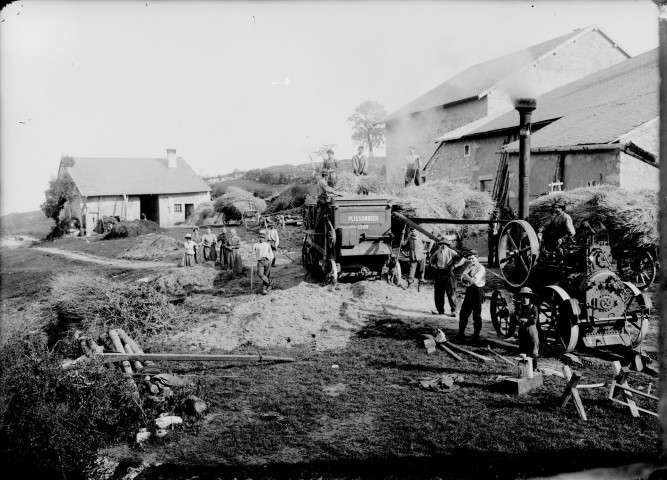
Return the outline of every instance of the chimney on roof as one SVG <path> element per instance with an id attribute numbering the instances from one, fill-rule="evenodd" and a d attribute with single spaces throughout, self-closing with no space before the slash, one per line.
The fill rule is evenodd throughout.
<path id="1" fill-rule="evenodd" d="M 167 149 L 167 156 L 168 168 L 177 168 L 176 151 L 175 149 Z"/>

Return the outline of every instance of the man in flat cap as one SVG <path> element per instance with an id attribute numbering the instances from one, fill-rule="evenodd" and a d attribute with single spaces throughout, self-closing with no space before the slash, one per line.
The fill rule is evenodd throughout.
<path id="1" fill-rule="evenodd" d="M 449 246 L 448 242 L 444 239 L 440 239 L 437 244 L 437 249 L 431 256 L 428 263 L 435 269 L 434 299 L 436 310 L 431 311 L 434 314 L 444 315 L 445 311 L 445 294 L 447 297 L 452 317 L 457 315 L 457 305 L 455 295 L 455 276 L 453 270 L 464 263 L 465 259 Z"/>
<path id="2" fill-rule="evenodd" d="M 471 313 L 473 317 L 474 328 L 473 339 L 478 339 L 482 325 L 481 311 L 485 296 L 484 292 L 486 269 L 479 263 L 477 250 L 472 250 L 467 254 L 468 264 L 463 271 L 461 279 L 464 286 L 466 286 L 466 291 L 460 314 L 459 323 L 459 331 L 457 337 L 459 339 L 465 339 L 465 330 Z"/>
<path id="3" fill-rule="evenodd" d="M 572 219 L 565 211 L 565 204 L 561 202 L 556 202 L 552 207 L 552 217 L 542 226 L 538 230 L 538 237 L 542 240 L 542 232 L 546 232 L 545 247 L 549 250 L 553 250 L 558 247 L 567 239 L 571 239 L 575 234 L 575 230 Z"/>
<path id="4" fill-rule="evenodd" d="M 367 175 L 368 163 L 368 158 L 363 154 L 365 147 L 362 145 L 358 147 L 358 153 L 352 159 L 353 171 L 354 175 L 358 176 Z"/>

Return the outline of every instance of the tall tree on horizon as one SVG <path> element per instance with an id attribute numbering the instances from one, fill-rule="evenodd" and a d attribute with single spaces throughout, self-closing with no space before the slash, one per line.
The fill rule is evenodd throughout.
<path id="1" fill-rule="evenodd" d="M 389 114 L 383 105 L 376 101 L 365 101 L 356 107 L 354 112 L 347 120 L 352 126 L 352 139 L 355 143 L 367 145 L 369 150 L 369 157 L 373 159 L 373 147 L 379 147 L 385 143 L 385 124 L 380 122 Z"/>

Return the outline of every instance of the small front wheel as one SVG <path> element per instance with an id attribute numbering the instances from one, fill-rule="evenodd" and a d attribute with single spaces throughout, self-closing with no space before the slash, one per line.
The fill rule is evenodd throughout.
<path id="1" fill-rule="evenodd" d="M 495 290 L 492 295 L 490 309 L 492 323 L 497 333 L 501 338 L 505 339 L 513 337 L 516 329 L 516 324 L 514 316 L 514 303 L 509 293 L 502 290 Z"/>

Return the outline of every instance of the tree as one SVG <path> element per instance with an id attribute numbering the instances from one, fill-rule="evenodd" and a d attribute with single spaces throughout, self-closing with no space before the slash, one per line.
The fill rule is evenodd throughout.
<path id="1" fill-rule="evenodd" d="M 45 202 L 40 207 L 47 217 L 52 219 L 58 224 L 60 212 L 64 206 L 66 202 L 70 202 L 76 197 L 77 191 L 77 187 L 66 170 L 63 175 L 57 178 L 53 176 L 49 182 L 49 187 L 45 192 Z M 70 157 L 61 157 L 61 166 L 65 169 L 74 165 L 74 160 Z"/>
<path id="2" fill-rule="evenodd" d="M 385 143 L 385 126 L 382 120 L 387 116 L 388 112 L 382 105 L 375 101 L 366 101 L 356 107 L 354 114 L 347 118 L 347 121 L 352 124 L 352 140 L 356 143 L 368 145 L 369 153 L 369 157 L 373 158 L 373 147 L 379 147 Z"/>

